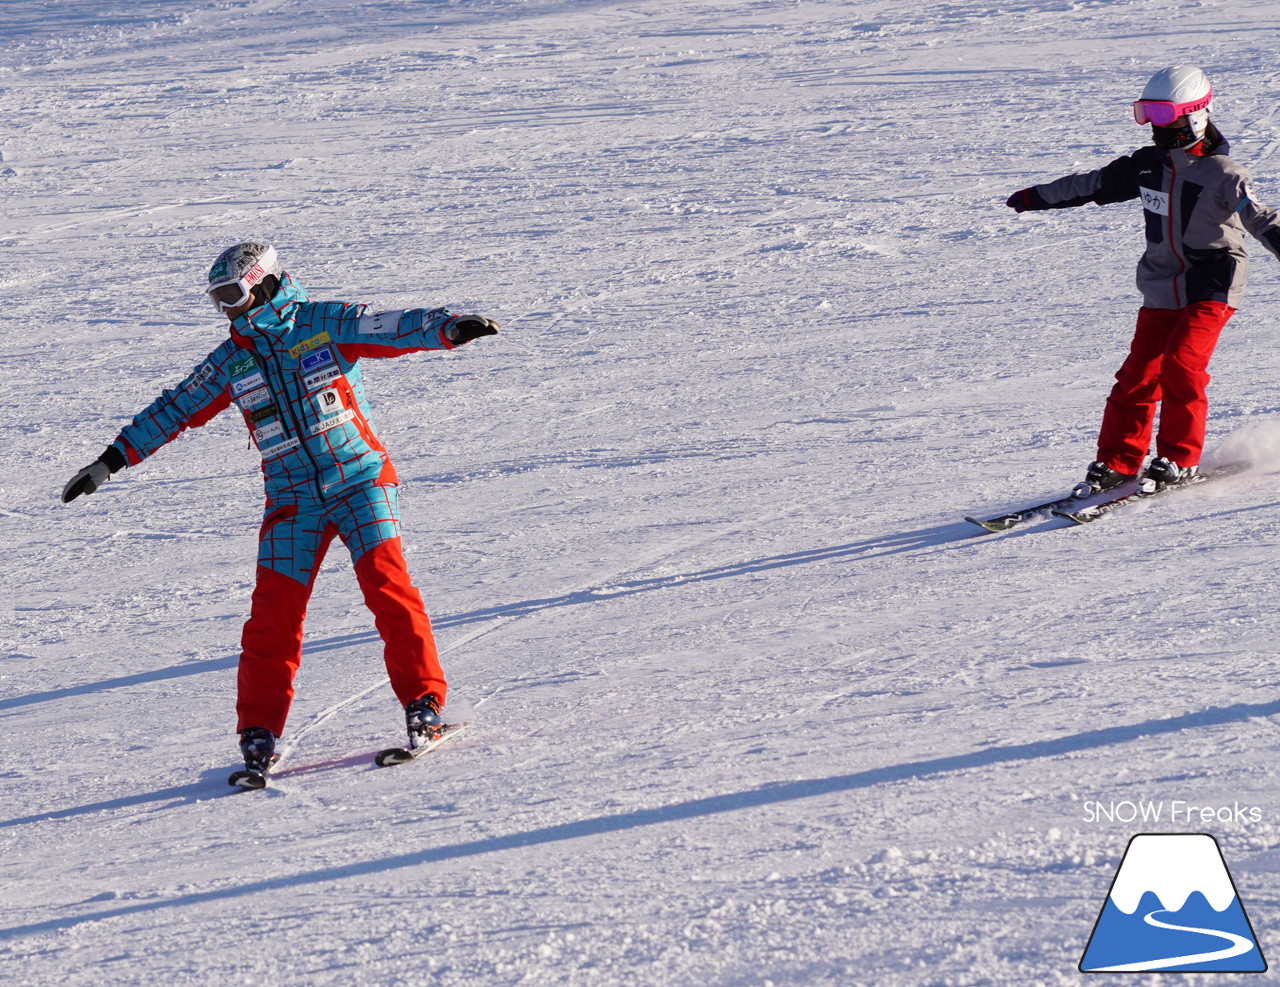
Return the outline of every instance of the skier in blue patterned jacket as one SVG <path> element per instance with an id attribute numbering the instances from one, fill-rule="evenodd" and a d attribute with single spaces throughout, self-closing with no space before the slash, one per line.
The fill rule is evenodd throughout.
<path id="1" fill-rule="evenodd" d="M 186 429 L 203 425 L 234 402 L 262 458 L 267 500 L 260 536 L 256 583 L 243 635 L 238 677 L 238 730 L 247 768 L 260 771 L 269 765 L 292 700 L 294 676 L 301 660 L 302 622 L 319 564 L 334 536 L 341 537 L 353 557 L 357 579 L 384 643 L 384 658 L 395 694 L 405 708 L 412 747 L 440 733 L 446 685 L 423 600 L 409 578 L 400 542 L 395 470 L 371 423 L 359 365 L 363 358 L 393 357 L 424 350 L 446 350 L 499 331 L 498 323 L 478 315 L 455 315 L 443 308 L 371 313 L 365 305 L 309 301 L 303 288 L 281 267 L 274 247 L 247 241 L 225 250 L 210 269 L 207 292 L 215 307 L 230 320 L 230 335 L 177 386 L 166 391 L 128 424 L 95 462 L 77 473 L 62 491 L 64 503 L 94 491 L 114 473 L 141 462 Z"/>

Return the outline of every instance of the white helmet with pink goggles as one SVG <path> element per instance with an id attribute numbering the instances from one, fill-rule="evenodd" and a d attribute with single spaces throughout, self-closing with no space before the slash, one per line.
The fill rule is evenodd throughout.
<path id="1" fill-rule="evenodd" d="M 1188 139 L 1176 146 L 1185 146 L 1203 139 L 1208 127 L 1212 93 L 1210 81 L 1202 70 L 1193 66 L 1178 65 L 1165 68 L 1155 73 L 1144 88 L 1140 99 L 1132 103 L 1135 121 L 1140 124 L 1150 123 L 1156 127 L 1168 127 L 1181 117 L 1187 116 Z"/>
<path id="2" fill-rule="evenodd" d="M 279 279 L 283 273 L 276 251 L 271 245 L 250 241 L 234 245 L 221 253 L 209 271 L 206 291 L 214 307 L 221 312 L 242 306 L 249 301 L 254 287 L 270 276 Z"/>

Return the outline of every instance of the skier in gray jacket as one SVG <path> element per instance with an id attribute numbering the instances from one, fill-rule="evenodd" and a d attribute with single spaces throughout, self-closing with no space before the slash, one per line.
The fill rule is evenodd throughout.
<path id="1" fill-rule="evenodd" d="M 1175 65 L 1155 73 L 1133 106 L 1136 122 L 1152 124 L 1153 143 L 1094 171 L 1065 177 L 1013 193 L 1006 204 L 1017 211 L 1067 208 L 1093 202 L 1101 205 L 1140 198 L 1144 209 L 1146 249 L 1138 265 L 1137 283 L 1144 299 L 1131 347 L 1106 403 L 1096 455 L 1076 493 L 1081 497 L 1138 478 L 1149 450 L 1158 405 L 1160 414 L 1155 456 L 1143 474 L 1140 489 L 1148 493 L 1194 477 L 1204 444 L 1207 413 L 1207 366 L 1221 332 L 1238 305 L 1247 280 L 1248 260 L 1242 235 L 1246 229 L 1280 259 L 1280 213 L 1259 203 L 1251 192 L 1249 171 L 1228 157 L 1229 144 L 1209 119 L 1212 97 L 1210 81 L 1199 68 Z"/>

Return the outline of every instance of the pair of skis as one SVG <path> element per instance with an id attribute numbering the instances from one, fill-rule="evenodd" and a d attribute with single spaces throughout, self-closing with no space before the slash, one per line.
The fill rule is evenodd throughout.
<path id="1" fill-rule="evenodd" d="M 1102 501 L 1081 505 L 1087 498 L 1078 498 L 1074 494 L 988 518 L 966 516 L 965 520 L 991 532 L 1006 531 L 1046 514 L 1068 520 L 1078 525 L 1090 523 L 1115 511 L 1136 503 L 1144 502 L 1245 472 L 1250 466 L 1246 463 L 1231 463 L 1198 473 L 1185 481 L 1160 487 L 1149 493 L 1131 489 L 1123 493 L 1117 493 Z"/>
<path id="2" fill-rule="evenodd" d="M 374 758 L 374 764 L 379 767 L 393 766 L 415 760 L 430 752 L 459 733 L 467 724 L 462 722 L 445 725 L 441 733 L 433 739 L 417 747 L 394 747 L 385 749 L 377 753 Z M 271 769 L 279 759 L 277 755 L 272 758 L 271 766 L 263 770 L 241 769 L 232 773 L 228 779 L 229 785 L 245 790 L 260 790 L 265 788 Z"/>

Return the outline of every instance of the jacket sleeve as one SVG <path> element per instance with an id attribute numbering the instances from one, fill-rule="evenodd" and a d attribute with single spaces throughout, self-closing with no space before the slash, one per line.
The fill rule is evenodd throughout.
<path id="1" fill-rule="evenodd" d="M 1259 202 L 1253 195 L 1249 173 L 1240 167 L 1224 187 L 1227 208 L 1238 215 L 1245 228 L 1273 254 L 1280 258 L 1280 212 Z"/>
<path id="2" fill-rule="evenodd" d="M 239 350 L 230 341 L 216 350 L 176 387 L 166 390 L 150 405 L 121 430 L 120 434 L 108 449 L 123 457 L 124 465 L 134 466 L 151 455 L 186 429 L 204 425 L 230 404 L 229 368 Z"/>
<path id="3" fill-rule="evenodd" d="M 1085 173 L 1070 175 L 1029 189 L 1028 210 L 1039 210 L 1068 208 L 1093 203 L 1101 205 L 1133 199 L 1139 197 L 1138 166 L 1133 156 L 1122 156 L 1100 169 Z"/>
<path id="4" fill-rule="evenodd" d="M 346 359 L 353 360 L 364 357 L 387 358 L 425 350 L 448 350 L 456 347 L 445 337 L 445 329 L 458 318 L 446 308 L 401 310 L 373 313 L 364 305 L 331 302 L 318 305 L 323 310 L 317 322 L 331 338 Z"/>

